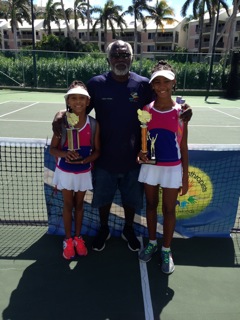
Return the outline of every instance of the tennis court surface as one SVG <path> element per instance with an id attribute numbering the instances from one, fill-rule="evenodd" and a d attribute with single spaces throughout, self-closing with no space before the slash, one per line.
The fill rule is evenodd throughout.
<path id="1" fill-rule="evenodd" d="M 89 253 L 87 257 L 77 258 L 70 262 L 65 261 L 61 256 L 62 236 L 47 234 L 48 228 L 43 219 L 39 223 L 28 225 L 17 223 L 0 223 L 0 311 L 4 320 L 56 320 L 68 319 L 95 320 L 204 320 L 240 320 L 239 292 L 240 288 L 240 232 L 233 232 L 230 237 L 212 237 L 174 238 L 172 248 L 176 270 L 170 277 L 161 273 L 159 257 L 157 253 L 148 264 L 140 263 L 136 253 L 130 251 L 126 243 L 119 237 L 111 237 L 102 253 L 91 250 L 92 235 L 85 237 Z M 65 108 L 62 93 L 44 93 L 4 90 L 0 90 L 0 137 L 9 137 L 46 139 L 51 137 L 51 121 L 57 111 Z M 207 144 L 236 146 L 240 144 L 240 108 L 239 101 L 232 101 L 210 96 L 206 103 L 203 97 L 184 97 L 192 107 L 194 115 L 189 126 L 189 145 Z M 17 190 L 11 191 L 11 211 L 14 217 L 14 207 L 18 205 Z M 234 225 L 239 228 L 239 211 Z M 28 182 L 21 189 L 27 189 Z M 23 190 L 21 197 L 26 197 Z M 145 243 L 147 239 L 139 238 Z M 22 207 L 23 212 L 29 209 Z M 158 239 L 159 247 L 162 239 Z"/>

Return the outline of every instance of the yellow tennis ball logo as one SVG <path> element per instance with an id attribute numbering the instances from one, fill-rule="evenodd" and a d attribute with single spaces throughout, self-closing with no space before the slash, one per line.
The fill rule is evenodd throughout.
<path id="1" fill-rule="evenodd" d="M 195 216 L 204 210 L 210 203 L 212 199 L 213 193 L 213 188 L 212 183 L 209 176 L 203 171 L 198 168 L 190 166 L 189 169 L 189 188 L 187 194 L 183 196 L 178 196 L 177 200 L 176 209 L 176 215 L 177 219 L 185 219 L 190 218 Z M 162 215 L 162 192 L 160 188 L 158 211 L 159 214 Z"/>

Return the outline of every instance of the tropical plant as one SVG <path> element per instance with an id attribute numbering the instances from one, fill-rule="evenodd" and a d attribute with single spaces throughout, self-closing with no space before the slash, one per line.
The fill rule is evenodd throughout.
<path id="1" fill-rule="evenodd" d="M 51 22 L 55 22 L 56 24 L 59 28 L 60 30 L 60 20 L 62 17 L 62 9 L 58 8 L 61 6 L 61 2 L 52 2 L 55 0 L 48 0 L 46 4 L 45 11 L 43 11 L 43 20 L 44 18 L 43 25 L 44 29 L 46 30 L 49 35 L 52 34 L 51 26 Z"/>
<path id="2" fill-rule="evenodd" d="M 218 12 L 218 7 L 221 5 L 226 11 L 229 16 L 228 10 L 228 6 L 226 2 L 226 0 L 206 0 L 206 4 L 210 17 L 210 25 L 211 23 L 210 32 L 209 50 L 210 54 L 213 50 L 214 40 L 216 24 L 216 15 Z M 216 42 L 215 45 L 217 44 Z"/>
<path id="3" fill-rule="evenodd" d="M 24 20 L 31 24 L 30 6 L 31 6 L 30 0 L 11 0 L 7 1 L 2 1 L 2 6 L 0 7 L 4 10 L 1 13 L 2 17 L 7 20 L 10 20 L 11 31 L 12 31 L 14 39 L 14 48 L 17 49 L 17 34 L 18 24 L 19 22 L 22 26 Z"/>
<path id="4" fill-rule="evenodd" d="M 134 17 L 134 53 L 137 54 L 138 52 L 137 48 L 138 48 L 137 44 L 138 42 L 137 25 L 137 21 L 139 21 L 141 22 L 144 29 L 145 29 L 147 24 L 146 22 L 146 18 L 143 13 L 142 11 L 147 11 L 150 15 L 152 11 L 151 9 L 148 5 L 147 2 L 149 2 L 152 0 L 132 0 L 132 5 L 130 5 L 126 11 L 122 14 L 123 17 L 128 14 L 129 14 Z"/>
<path id="5" fill-rule="evenodd" d="M 89 0 L 86 0 L 85 2 L 81 0 L 75 0 L 74 2 L 74 6 L 73 8 L 69 8 L 65 10 L 66 15 L 68 22 L 73 16 L 74 22 L 74 28 L 75 38 L 78 38 L 78 28 L 79 26 L 78 19 L 80 19 L 82 23 L 82 25 L 84 25 L 86 20 L 87 20 L 87 42 L 89 42 L 89 33 L 91 21 L 90 14 L 90 7 L 93 13 L 95 9 L 89 4 Z"/>
<path id="6" fill-rule="evenodd" d="M 62 9 L 62 15 L 64 19 L 67 30 L 67 36 L 70 37 L 71 37 L 71 33 L 70 29 L 69 24 L 68 25 L 69 19 L 68 20 L 67 15 L 65 11 L 63 0 L 60 0 L 61 5 Z"/>
<path id="7" fill-rule="evenodd" d="M 113 0 L 108 0 L 105 4 L 103 8 L 94 8 L 95 12 L 99 12 L 99 16 L 95 21 L 92 28 L 94 34 L 96 26 L 100 23 L 100 27 L 104 29 L 104 37 L 105 45 L 106 47 L 107 37 L 108 25 L 109 25 L 113 34 L 114 39 L 115 37 L 115 30 L 114 23 L 116 23 L 118 27 L 120 27 L 121 31 L 123 30 L 123 26 L 127 27 L 127 25 L 123 17 L 119 12 L 122 11 L 122 6 L 116 5 L 115 4 Z M 89 12 L 92 12 L 91 8 Z"/>
<path id="8" fill-rule="evenodd" d="M 5 19 L 6 17 L 6 16 L 8 9 L 8 1 L 4 0 L 0 2 L 0 18 L 1 18 Z"/>
<path id="9" fill-rule="evenodd" d="M 89 6 L 89 0 L 88 1 L 88 2 L 84 2 L 80 0 L 75 0 L 74 3 L 73 13 L 74 15 L 74 24 L 75 36 L 77 36 L 77 30 L 79 25 L 78 20 L 79 18 L 84 26 L 84 24 L 86 19 L 88 19 L 88 11 L 90 4 Z"/>
<path id="10" fill-rule="evenodd" d="M 231 50 L 233 48 L 234 44 L 235 33 L 236 27 L 236 21 L 237 13 L 240 12 L 240 0 L 233 0 L 233 10 L 231 15 L 224 25 L 224 26 L 221 32 L 217 38 L 216 41 L 217 44 L 218 42 L 226 31 L 227 30 L 229 29 L 229 35 L 227 39 L 227 45 L 226 50 L 227 52 Z"/>
<path id="11" fill-rule="evenodd" d="M 204 9 L 206 5 L 206 7 L 209 14 L 210 30 L 209 48 L 209 52 L 212 52 L 213 48 L 214 37 L 216 21 L 216 17 L 218 6 L 219 5 L 221 5 L 226 11 L 228 14 L 228 6 L 226 2 L 226 0 L 187 0 L 184 4 L 181 11 L 182 15 L 184 16 L 186 15 L 186 11 L 191 3 L 193 4 L 193 15 L 196 19 L 197 15 L 197 10 L 201 8 L 199 12 L 199 16 L 201 20 L 199 23 L 200 34 L 199 35 L 199 41 L 201 41 L 202 37 L 201 33 L 204 20 Z"/>
<path id="12" fill-rule="evenodd" d="M 151 15 L 146 17 L 154 20 L 156 25 L 155 40 L 155 47 L 156 49 L 156 44 L 158 33 L 158 32 L 159 27 L 163 33 L 164 31 L 164 23 L 170 24 L 170 25 L 174 23 L 177 20 L 172 17 L 173 15 L 174 17 L 174 9 L 168 6 L 167 2 L 165 0 L 159 1 L 157 0 L 155 6 L 150 7 L 151 9 Z"/>
<path id="13" fill-rule="evenodd" d="M 184 18 L 186 15 L 189 7 L 191 3 L 193 5 L 192 10 L 193 8 L 193 18 L 199 20 L 199 27 L 198 31 L 199 33 L 198 50 L 199 54 L 201 52 L 202 42 L 203 31 L 204 19 L 204 12 L 205 0 L 187 0 L 183 5 L 181 10 L 181 14 Z"/>

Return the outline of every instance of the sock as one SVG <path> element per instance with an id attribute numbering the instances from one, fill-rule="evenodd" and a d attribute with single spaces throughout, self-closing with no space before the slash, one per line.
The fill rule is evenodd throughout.
<path id="1" fill-rule="evenodd" d="M 171 251 L 170 248 L 171 247 L 167 248 L 163 246 L 162 247 L 162 251 L 168 252 Z"/>
<path id="2" fill-rule="evenodd" d="M 152 245 L 157 245 L 157 240 L 149 240 L 149 243 L 154 244 Z"/>

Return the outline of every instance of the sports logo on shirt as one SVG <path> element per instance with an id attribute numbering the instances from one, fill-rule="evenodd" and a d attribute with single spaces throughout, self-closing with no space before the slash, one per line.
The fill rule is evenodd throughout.
<path id="1" fill-rule="evenodd" d="M 138 102 L 139 97 L 137 92 L 133 92 L 130 94 L 129 101 L 132 102 Z"/>

